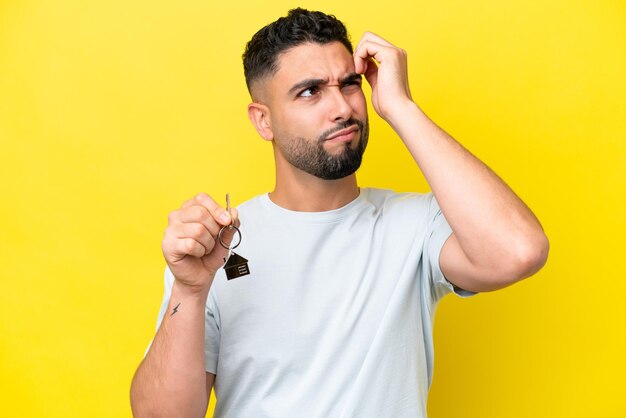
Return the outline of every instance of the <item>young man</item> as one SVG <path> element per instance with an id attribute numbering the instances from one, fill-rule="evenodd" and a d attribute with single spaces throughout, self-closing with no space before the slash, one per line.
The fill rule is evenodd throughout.
<path id="1" fill-rule="evenodd" d="M 276 166 L 276 189 L 246 202 L 230 215 L 207 194 L 199 194 L 171 213 L 162 248 L 167 262 L 166 289 L 157 334 L 135 376 L 130 393 L 135 416 L 204 417 L 213 383 L 217 396 L 216 417 L 425 417 L 427 396 L 433 369 L 432 319 L 439 299 L 451 291 L 463 296 L 500 289 L 535 273 L 546 263 L 549 242 L 535 216 L 493 172 L 437 126 L 413 102 L 408 85 L 405 52 L 372 33 L 366 33 L 353 51 L 342 22 L 322 13 L 297 9 L 261 30 L 249 41 L 243 58 L 246 79 L 253 101 L 248 108 L 249 117 L 262 138 L 273 143 Z M 371 86 L 374 110 L 399 134 L 434 192 L 399 194 L 384 190 L 358 188 L 355 175 L 368 140 L 368 118 L 361 84 L 362 74 Z M 219 244 L 219 230 L 234 221 L 245 237 L 237 251 L 249 260 L 250 274 L 228 281 L 222 267 L 229 252 Z M 233 229 L 221 238 L 230 243 Z"/>

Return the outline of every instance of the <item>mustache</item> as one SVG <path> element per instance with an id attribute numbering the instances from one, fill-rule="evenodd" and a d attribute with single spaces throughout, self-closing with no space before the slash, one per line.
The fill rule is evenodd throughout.
<path id="1" fill-rule="evenodd" d="M 336 126 L 327 130 L 320 135 L 318 139 L 319 142 L 323 142 L 329 136 L 337 132 L 342 130 L 356 125 L 362 132 L 363 126 L 364 128 L 364 123 L 357 119 L 351 118 L 347 120 L 342 122 L 341 122 Z"/>

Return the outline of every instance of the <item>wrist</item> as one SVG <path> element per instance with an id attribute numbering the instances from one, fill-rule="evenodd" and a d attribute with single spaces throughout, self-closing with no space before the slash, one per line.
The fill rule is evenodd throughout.
<path id="1" fill-rule="evenodd" d="M 175 279 L 173 284 L 172 291 L 172 295 L 176 294 L 179 297 L 193 300 L 197 300 L 202 302 L 206 302 L 212 281 L 213 280 L 209 281 L 209 284 L 200 286 L 187 284 L 176 279 Z"/>
<path id="2" fill-rule="evenodd" d="M 404 142 L 414 134 L 416 128 L 424 127 L 430 119 L 421 109 L 416 103 L 411 101 L 403 104 L 402 106 L 397 108 L 393 115 L 386 120 L 392 128 Z"/>
<path id="3" fill-rule="evenodd" d="M 396 132 L 405 124 L 410 124 L 414 121 L 416 116 L 423 113 L 417 104 L 411 100 L 407 99 L 395 104 L 389 112 L 382 117 Z"/>

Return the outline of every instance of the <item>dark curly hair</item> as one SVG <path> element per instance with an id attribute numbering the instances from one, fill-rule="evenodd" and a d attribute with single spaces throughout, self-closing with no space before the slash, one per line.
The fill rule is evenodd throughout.
<path id="1" fill-rule="evenodd" d="M 346 27 L 335 16 L 316 11 L 311 11 L 300 8 L 289 10 L 287 17 L 282 17 L 259 30 L 247 44 L 243 57 L 244 72 L 247 86 L 250 93 L 253 82 L 257 80 L 276 73 L 278 69 L 277 60 L 280 54 L 298 45 L 309 42 L 324 44 L 336 41 L 341 42 L 352 55 L 353 50 Z"/>

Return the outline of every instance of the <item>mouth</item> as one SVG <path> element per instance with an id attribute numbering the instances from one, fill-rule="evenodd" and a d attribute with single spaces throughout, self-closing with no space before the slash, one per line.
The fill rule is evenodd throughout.
<path id="1" fill-rule="evenodd" d="M 353 139 L 355 133 L 360 129 L 355 125 L 348 128 L 339 131 L 332 134 L 326 138 L 326 142 L 327 141 L 331 140 L 339 142 L 348 141 Z"/>

